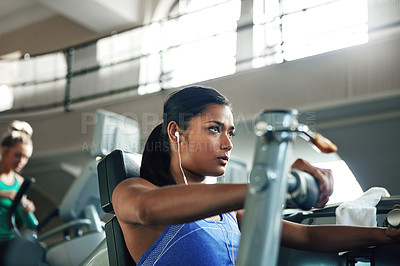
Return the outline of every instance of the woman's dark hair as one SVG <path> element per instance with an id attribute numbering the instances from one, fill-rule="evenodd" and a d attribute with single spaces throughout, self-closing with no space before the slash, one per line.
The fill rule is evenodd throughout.
<path id="1" fill-rule="evenodd" d="M 145 144 L 140 172 L 140 176 L 158 186 L 164 186 L 176 183 L 170 175 L 169 172 L 171 156 L 169 139 L 167 132 L 167 126 L 171 121 L 175 121 L 183 131 L 187 129 L 192 118 L 201 115 L 210 104 L 218 104 L 230 107 L 228 99 L 213 88 L 200 86 L 191 86 L 175 92 L 169 95 L 164 105 L 163 122 L 153 129 Z"/>

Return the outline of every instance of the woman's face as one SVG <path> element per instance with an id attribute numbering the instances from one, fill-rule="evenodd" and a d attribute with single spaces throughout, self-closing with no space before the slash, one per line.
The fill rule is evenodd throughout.
<path id="1" fill-rule="evenodd" d="M 12 170 L 18 172 L 22 170 L 27 163 L 32 154 L 32 146 L 30 145 L 21 143 L 17 143 L 17 144 L 11 147 L 3 147 L 2 150 L 2 163 L 7 169 Z"/>
<path id="2" fill-rule="evenodd" d="M 199 178 L 200 180 L 207 176 L 220 176 L 225 174 L 226 167 L 229 160 L 231 151 L 233 147 L 232 140 L 234 133 L 234 125 L 233 116 L 230 108 L 224 105 L 212 104 L 199 116 L 193 117 L 189 127 L 183 134 L 181 145 L 181 150 L 182 166 L 187 176 L 193 179 Z"/>

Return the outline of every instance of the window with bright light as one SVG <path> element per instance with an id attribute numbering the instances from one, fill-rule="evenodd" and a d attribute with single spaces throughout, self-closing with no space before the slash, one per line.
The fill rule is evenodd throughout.
<path id="1" fill-rule="evenodd" d="M 1 94 L 0 103 L 0 112 L 3 111 L 11 109 L 13 105 L 13 101 L 14 97 L 12 90 L 6 85 L 0 85 L 0 96 Z"/>
<path id="2" fill-rule="evenodd" d="M 148 27 L 150 33 L 144 37 L 143 54 L 147 55 L 140 66 L 145 67 L 139 83 L 147 85 L 139 87 L 139 94 L 152 92 L 157 89 L 175 87 L 232 74 L 235 72 L 236 54 L 236 35 L 237 22 L 240 16 L 240 0 L 193 0 L 189 1 L 178 1 L 171 11 L 172 19 L 155 23 Z M 159 81 L 158 85 L 153 81 Z"/>
<path id="3" fill-rule="evenodd" d="M 297 59 L 361 44 L 368 42 L 368 4 L 367 0 L 338 0 L 334 1 L 330 0 L 306 0 L 302 1 L 292 0 L 270 1 L 272 0 L 254 0 L 254 59 L 253 64 L 255 67 Z"/>
<path id="4" fill-rule="evenodd" d="M 143 40 L 142 51 L 140 82 L 139 95 L 156 91 L 162 88 L 178 87 L 235 73 L 236 69 L 237 30 L 237 26 L 241 10 L 241 0 L 190 0 L 178 0 L 170 11 L 168 19 L 156 22 L 146 27 Z M 306 0 L 302 1 L 292 0 L 253 0 L 253 67 L 261 67 L 267 65 L 280 63 L 357 45 L 368 42 L 368 0 Z"/>

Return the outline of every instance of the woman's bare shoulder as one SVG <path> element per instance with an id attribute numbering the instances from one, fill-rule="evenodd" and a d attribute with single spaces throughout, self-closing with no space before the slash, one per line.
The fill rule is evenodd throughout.
<path id="1" fill-rule="evenodd" d="M 119 188 L 119 189 L 124 188 L 142 188 L 149 187 L 147 188 L 156 187 L 152 183 L 140 177 L 130 177 L 132 178 L 128 178 L 122 181 L 117 185 L 116 189 Z"/>
<path id="2" fill-rule="evenodd" d="M 147 207 L 148 202 L 145 198 L 146 192 L 153 190 L 158 188 L 148 181 L 142 178 L 135 177 L 126 179 L 117 185 L 112 194 L 112 200 L 115 214 L 120 222 L 128 224 L 141 224 L 141 216 L 140 216 Z"/>
<path id="3" fill-rule="evenodd" d="M 20 175 L 16 173 L 15 176 L 16 179 L 19 185 L 23 185 L 21 184 L 23 183 L 25 179 Z"/>
<path id="4" fill-rule="evenodd" d="M 128 196 L 131 197 L 135 194 L 145 191 L 153 189 L 154 189 L 158 188 L 150 182 L 142 178 L 138 177 L 131 177 L 133 178 L 128 178 L 119 183 L 116 187 L 113 192 L 113 198 L 124 196 Z"/>

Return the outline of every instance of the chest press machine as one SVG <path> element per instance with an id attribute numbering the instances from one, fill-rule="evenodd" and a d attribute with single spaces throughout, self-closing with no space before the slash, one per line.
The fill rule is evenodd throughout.
<path id="1" fill-rule="evenodd" d="M 280 251 L 280 237 L 282 213 L 282 208 L 288 200 L 298 208 L 310 209 L 319 197 L 318 187 L 313 178 L 302 172 L 289 172 L 290 168 L 289 162 L 294 140 L 299 135 L 311 142 L 323 152 L 331 152 L 336 150 L 335 146 L 328 140 L 317 133 L 311 132 L 307 126 L 298 123 L 296 110 L 263 111 L 255 120 L 255 132 L 258 137 L 256 145 L 254 162 L 250 177 L 250 181 L 245 203 L 246 214 L 243 221 L 241 242 L 237 259 L 237 265 L 277 265 Z M 115 150 L 98 163 L 98 174 L 100 190 L 100 199 L 103 210 L 107 213 L 113 214 L 112 193 L 118 183 L 127 178 L 140 175 L 140 170 L 136 154 L 119 150 Z M 127 249 L 121 229 L 115 215 L 105 226 L 109 263 L 113 265 L 135 265 Z M 320 264 L 324 265 L 343 265 L 341 264 Z"/>

